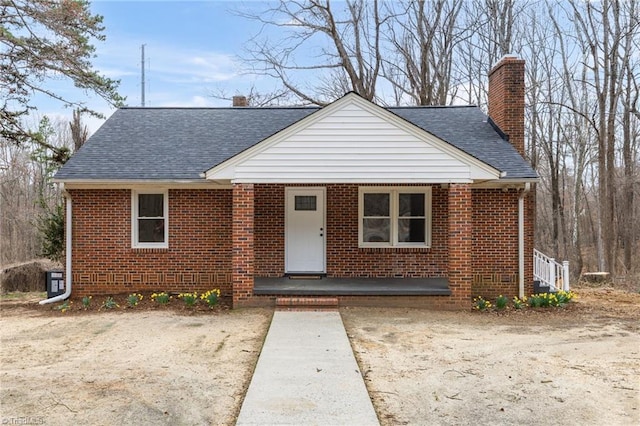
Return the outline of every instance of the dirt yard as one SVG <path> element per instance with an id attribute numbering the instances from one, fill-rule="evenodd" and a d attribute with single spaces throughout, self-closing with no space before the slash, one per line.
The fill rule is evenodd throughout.
<path id="1" fill-rule="evenodd" d="M 397 309 L 343 309 L 342 316 L 382 425 L 453 425 L 476 424 L 509 425 L 640 425 L 640 295 L 595 289 L 578 290 L 580 298 L 565 309 L 502 313 L 449 312 Z"/>
<path id="2" fill-rule="evenodd" d="M 534 424 L 545 425 L 640 425 L 640 294 L 600 289 L 579 289 L 579 299 L 567 308 L 505 313 L 453 312 L 399 309 L 342 308 L 341 313 L 382 425 Z M 0 304 L 0 418 L 3 424 L 54 424 L 109 425 L 114 424 L 233 425 L 273 312 L 257 309 L 215 312 L 153 309 L 82 312 L 76 307 L 68 313 L 5 299 Z"/>
<path id="3" fill-rule="evenodd" d="M 2 424 L 145 425 L 228 425 L 234 422 L 265 336 L 272 313 L 266 310 L 235 311 L 207 314 L 187 315 L 172 311 L 136 311 L 69 313 L 29 309 L 5 304 L 2 309 L 0 364 L 0 417 Z"/>

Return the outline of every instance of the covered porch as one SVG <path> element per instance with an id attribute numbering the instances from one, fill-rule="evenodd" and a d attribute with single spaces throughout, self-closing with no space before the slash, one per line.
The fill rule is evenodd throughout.
<path id="1" fill-rule="evenodd" d="M 253 184 L 237 183 L 232 185 L 233 207 L 232 248 L 232 286 L 234 307 L 271 304 L 281 297 L 336 297 L 346 303 L 394 303 L 401 305 L 414 301 L 420 305 L 461 306 L 470 301 L 472 282 L 472 212 L 471 185 L 466 183 L 442 185 L 376 186 L 379 194 L 382 187 L 394 191 L 397 187 L 410 194 L 428 194 L 419 200 L 426 205 L 428 223 L 419 229 L 425 233 L 423 242 L 405 245 L 371 246 L 365 241 L 359 214 L 362 210 L 362 187 L 357 184 L 316 184 L 302 187 L 283 184 Z M 300 211 L 306 214 L 318 213 L 320 219 L 317 224 L 306 217 L 298 222 L 305 225 L 297 233 L 290 226 L 296 204 L 290 201 L 291 195 L 315 193 L 316 209 Z M 318 259 L 314 268 L 292 268 L 292 259 Z M 319 249 L 314 256 L 304 255 L 306 246 L 318 242 Z M 305 245 L 291 247 L 290 238 L 304 235 Z"/>

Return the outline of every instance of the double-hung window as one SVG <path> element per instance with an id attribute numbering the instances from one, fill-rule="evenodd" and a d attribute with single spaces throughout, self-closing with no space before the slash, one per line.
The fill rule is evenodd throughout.
<path id="1" fill-rule="evenodd" d="M 168 248 L 168 191 L 162 191 L 154 190 L 152 191 L 132 191 L 132 246 L 135 248 Z"/>
<path id="2" fill-rule="evenodd" d="M 430 247 L 431 241 L 431 187 L 360 187 L 359 192 L 359 246 L 364 247 L 392 247 L 397 246 Z"/>

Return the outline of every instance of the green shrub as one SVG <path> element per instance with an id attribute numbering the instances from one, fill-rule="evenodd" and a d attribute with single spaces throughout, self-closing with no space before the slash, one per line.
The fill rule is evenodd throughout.
<path id="1" fill-rule="evenodd" d="M 64 313 L 71 308 L 72 301 L 66 300 L 60 305 L 55 308 L 56 309 L 60 311 L 62 313 Z"/>
<path id="2" fill-rule="evenodd" d="M 164 305 L 168 304 L 171 298 L 171 296 L 165 292 L 160 292 L 162 293 L 153 293 L 150 298 L 160 304 Z"/>
<path id="3" fill-rule="evenodd" d="M 60 201 L 51 207 L 42 202 L 43 211 L 37 219 L 37 228 L 40 233 L 41 247 L 41 255 L 54 261 L 60 261 L 64 253 L 65 248 L 64 233 L 64 203 Z"/>
<path id="4" fill-rule="evenodd" d="M 486 310 L 492 307 L 492 304 L 488 301 L 483 298 L 483 297 L 479 296 L 479 297 L 473 299 L 473 308 L 477 310 L 482 311 Z"/>
<path id="5" fill-rule="evenodd" d="M 142 295 L 138 293 L 133 293 L 128 295 L 127 299 L 127 303 L 129 307 L 136 307 L 143 298 L 143 295 Z"/>
<path id="6" fill-rule="evenodd" d="M 181 293 L 177 296 L 184 301 L 185 305 L 191 307 L 196 305 L 198 301 L 198 296 L 197 292 L 192 292 L 194 293 Z"/>
<path id="7" fill-rule="evenodd" d="M 526 305 L 527 299 L 525 295 L 522 299 L 515 297 L 513 299 L 513 305 L 516 310 L 519 310 L 525 307 Z"/>
<path id="8" fill-rule="evenodd" d="M 508 303 L 508 298 L 502 295 L 499 295 L 495 303 L 496 309 L 501 310 L 505 309 Z"/>
<path id="9" fill-rule="evenodd" d="M 91 303 L 92 297 L 93 296 L 84 296 L 82 299 L 82 303 L 83 307 L 85 310 L 89 308 Z"/>
<path id="10" fill-rule="evenodd" d="M 569 303 L 576 295 L 572 292 L 567 292 L 561 290 L 557 292 L 545 293 L 532 294 L 528 301 L 529 306 L 534 308 L 545 307 L 562 307 Z"/>
<path id="11" fill-rule="evenodd" d="M 112 297 L 108 297 L 102 305 L 102 308 L 109 309 L 113 309 L 119 307 L 119 306 Z"/>
<path id="12" fill-rule="evenodd" d="M 210 308 L 212 308 L 216 305 L 217 305 L 219 297 L 220 297 L 220 290 L 218 289 L 214 289 L 208 291 L 200 296 L 201 299 L 205 301 Z"/>

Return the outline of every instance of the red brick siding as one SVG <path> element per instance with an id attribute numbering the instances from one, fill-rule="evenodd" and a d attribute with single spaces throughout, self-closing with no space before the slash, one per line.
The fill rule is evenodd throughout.
<path id="1" fill-rule="evenodd" d="M 255 252 L 256 256 L 255 263 L 256 276 L 282 276 L 285 268 L 284 218 L 285 214 L 285 187 L 281 185 L 255 185 Z"/>
<path id="2" fill-rule="evenodd" d="M 218 287 L 226 297 L 231 294 L 231 190 L 169 190 L 169 249 L 132 249 L 131 244 L 131 190 L 69 190 L 73 203 L 73 297 L 140 291 L 202 291 Z"/>
<path id="3" fill-rule="evenodd" d="M 494 298 L 501 294 L 508 296 L 516 296 L 518 292 L 518 191 L 512 190 L 505 192 L 501 189 L 477 189 L 472 192 L 473 206 L 473 296 L 480 296 Z"/>
<path id="4" fill-rule="evenodd" d="M 246 264 L 236 270 L 240 275 L 254 267 L 256 276 L 281 276 L 284 270 L 284 185 L 255 185 L 254 233 L 250 233 L 246 223 L 238 223 L 238 231 L 244 230 L 249 234 L 232 236 L 232 190 L 169 190 L 169 249 L 131 249 L 131 190 L 70 190 L 73 201 L 73 236 L 74 246 L 73 269 L 73 296 L 108 294 L 143 290 L 166 291 L 206 290 L 218 286 L 226 297 L 232 296 L 232 239 L 253 238 L 254 265 Z M 449 190 L 432 185 L 432 249 L 358 249 L 358 185 L 335 184 L 327 186 L 327 271 L 329 276 L 399 276 L 414 277 L 449 276 L 449 236 L 452 231 L 449 221 Z M 471 189 L 472 247 L 471 274 L 473 278 L 472 296 L 494 297 L 500 294 L 517 295 L 518 254 L 517 238 L 518 192 L 495 189 Z M 534 197 L 531 193 L 526 199 L 525 244 L 525 279 L 527 295 L 532 291 L 532 272 L 533 226 Z M 249 208 L 250 192 L 245 187 L 237 195 L 236 212 L 248 220 Z M 438 305 L 452 307 L 461 301 L 445 297 L 429 298 L 429 302 L 417 301 L 418 305 L 429 306 L 436 300 Z M 350 303 L 376 304 L 376 298 L 348 297 L 340 299 Z M 239 279 L 238 298 L 247 301 L 248 282 Z M 249 240 L 243 240 L 248 245 L 236 255 L 248 254 Z"/>
<path id="5" fill-rule="evenodd" d="M 448 193 L 448 200 L 449 218 L 448 222 L 449 266 L 449 286 L 452 292 L 451 299 L 462 306 L 471 301 L 472 257 L 472 229 L 473 225 L 472 196 L 472 191 L 469 184 L 451 184 Z"/>
<path id="6" fill-rule="evenodd" d="M 327 192 L 327 230 L 327 275 L 334 277 L 416 277 L 445 276 L 447 272 L 447 191 L 437 186 L 432 187 L 433 220 L 432 225 L 432 248 L 358 248 L 358 185 L 340 184 L 325 185 Z M 256 253 L 256 276 L 281 276 L 284 272 L 284 201 L 285 185 L 256 185 L 255 193 Z"/>
<path id="7" fill-rule="evenodd" d="M 447 271 L 447 239 L 446 226 L 447 220 L 446 191 L 438 186 L 432 186 L 432 248 L 358 248 L 358 185 L 327 185 L 327 272 L 328 276 L 345 277 L 422 277 L 445 276 Z"/>
<path id="8" fill-rule="evenodd" d="M 471 306 L 469 302 L 460 303 L 450 296 L 337 296 L 339 306 L 356 306 L 379 307 L 393 307 L 434 309 L 447 310 L 458 310 L 462 308 L 468 308 Z M 257 307 L 274 307 L 276 299 L 282 296 L 266 295 L 261 296 L 254 296 L 246 306 Z"/>
<path id="9" fill-rule="evenodd" d="M 254 278 L 254 260 L 255 256 L 254 251 L 254 184 L 234 184 L 232 192 L 233 193 L 232 248 L 232 275 L 233 297 L 233 307 L 238 307 L 248 303 L 253 294 Z"/>

